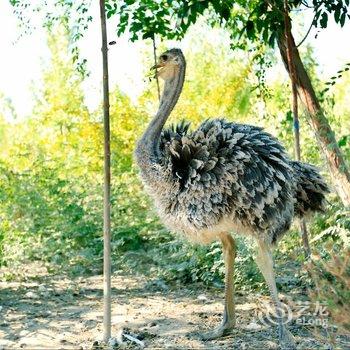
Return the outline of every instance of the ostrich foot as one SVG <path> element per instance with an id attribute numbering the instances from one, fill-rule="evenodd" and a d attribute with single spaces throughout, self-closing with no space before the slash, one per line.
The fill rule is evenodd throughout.
<path id="1" fill-rule="evenodd" d="M 294 339 L 293 335 L 289 332 L 287 328 L 283 327 L 282 326 L 279 330 L 279 337 L 280 345 L 283 350 L 293 350 L 297 349 Z"/>
<path id="2" fill-rule="evenodd" d="M 200 339 L 205 341 L 217 339 L 221 337 L 225 336 L 231 333 L 235 325 L 235 323 L 233 322 L 225 322 L 227 323 L 223 323 L 219 326 L 214 329 L 214 330 L 200 334 L 198 334 L 198 335 Z"/>

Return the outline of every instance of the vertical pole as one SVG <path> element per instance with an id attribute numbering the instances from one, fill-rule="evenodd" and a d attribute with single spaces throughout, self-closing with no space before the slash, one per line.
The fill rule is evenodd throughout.
<path id="1" fill-rule="evenodd" d="M 156 43 L 155 34 L 153 34 L 153 48 L 154 62 L 155 66 L 157 64 L 157 60 L 156 47 Z M 160 92 L 159 79 L 157 74 L 155 75 L 156 79 L 157 89 L 158 95 L 158 99 L 160 102 Z"/>
<path id="2" fill-rule="evenodd" d="M 110 172 L 110 126 L 109 103 L 109 86 L 108 63 L 108 57 L 107 34 L 105 8 L 105 0 L 100 0 L 100 12 L 101 24 L 102 46 L 103 74 L 103 109 L 104 131 L 104 216 L 104 225 L 103 229 L 104 235 L 104 303 L 103 326 L 103 339 L 105 343 L 111 338 L 111 231 L 110 208 L 111 170 Z"/>
<path id="3" fill-rule="evenodd" d="M 284 11 L 285 31 L 287 51 L 287 57 L 290 75 L 292 88 L 293 104 L 293 119 L 294 141 L 294 156 L 299 162 L 301 159 L 300 134 L 299 122 L 298 109 L 298 100 L 296 78 L 296 74 L 292 54 L 293 47 L 291 37 L 291 25 L 290 21 L 289 12 L 288 1 L 284 0 Z M 300 221 L 300 229 L 302 234 L 302 238 L 304 250 L 307 259 L 311 254 L 310 246 L 309 243 L 306 223 L 304 217 Z"/>

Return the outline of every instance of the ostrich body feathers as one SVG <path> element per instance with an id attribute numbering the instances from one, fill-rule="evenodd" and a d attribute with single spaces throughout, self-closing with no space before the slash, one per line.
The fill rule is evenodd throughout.
<path id="1" fill-rule="evenodd" d="M 250 235 L 263 240 L 270 244 L 275 242 L 288 230 L 295 215 L 302 216 L 311 211 L 323 210 L 325 193 L 329 191 L 327 186 L 315 168 L 310 165 L 290 160 L 283 147 L 274 137 L 259 127 L 229 122 L 222 119 L 214 119 L 203 122 L 196 131 L 189 132 L 189 124 L 182 122 L 176 127 L 164 130 L 161 136 L 158 155 L 154 159 L 142 160 L 140 165 L 141 175 L 148 191 L 154 199 L 161 218 L 170 229 L 182 232 L 190 239 L 198 242 L 207 243 L 217 238 L 218 233 L 233 231 Z"/>

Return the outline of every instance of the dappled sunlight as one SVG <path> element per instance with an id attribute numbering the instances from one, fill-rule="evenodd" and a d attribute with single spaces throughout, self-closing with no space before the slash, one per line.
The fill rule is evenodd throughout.
<path id="1" fill-rule="evenodd" d="M 270 303 L 270 299 L 255 293 L 245 296 L 236 297 L 237 320 L 236 326 L 231 335 L 209 344 L 196 339 L 196 333 L 208 330 L 216 326 L 221 321 L 223 290 L 219 291 L 207 288 L 201 284 L 177 288 L 166 284 L 167 290 L 150 289 L 147 277 L 113 276 L 112 280 L 112 334 L 116 335 L 121 328 L 139 337 L 153 347 L 165 347 L 170 346 L 221 349 L 231 349 L 233 344 L 263 346 L 270 348 L 277 347 L 276 329 L 260 322 L 257 316 L 256 306 L 266 303 Z M 27 281 L 2 283 L 0 293 L 3 318 L 0 325 L 1 345 L 7 347 L 15 346 L 43 348 L 70 347 L 82 346 L 87 349 L 93 341 L 99 338 L 101 332 L 102 312 L 101 296 L 102 276 L 95 276 L 71 279 L 60 275 L 51 276 L 46 273 L 38 277 L 33 266 L 28 265 L 26 272 Z M 317 350 L 320 346 L 304 328 L 292 322 L 293 333 L 297 336 L 298 345 Z M 293 299 L 297 302 L 302 296 L 294 295 Z M 299 309 L 292 307 L 295 312 Z"/>

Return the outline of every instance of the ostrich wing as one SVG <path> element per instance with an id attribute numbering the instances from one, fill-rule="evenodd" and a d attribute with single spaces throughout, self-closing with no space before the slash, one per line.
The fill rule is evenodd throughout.
<path id="1" fill-rule="evenodd" d="M 263 231 L 270 230 L 276 237 L 286 223 L 283 217 L 286 211 L 291 215 L 290 205 L 293 194 L 293 172 L 291 168 L 289 159 L 280 143 L 273 137 L 258 127 L 247 125 L 231 123 L 222 119 L 206 120 L 195 132 L 189 132 L 189 124 L 182 123 L 163 132 L 161 142 L 162 166 L 167 168 L 172 177 L 172 181 L 178 184 L 176 194 L 172 199 L 176 198 L 178 205 L 170 205 L 171 210 L 180 210 L 196 228 L 214 226 L 225 216 L 232 215 L 244 225 L 249 225 L 253 231 Z M 275 229 L 276 235 L 271 231 L 271 227 Z M 172 216 L 177 213 L 169 212 Z"/>

